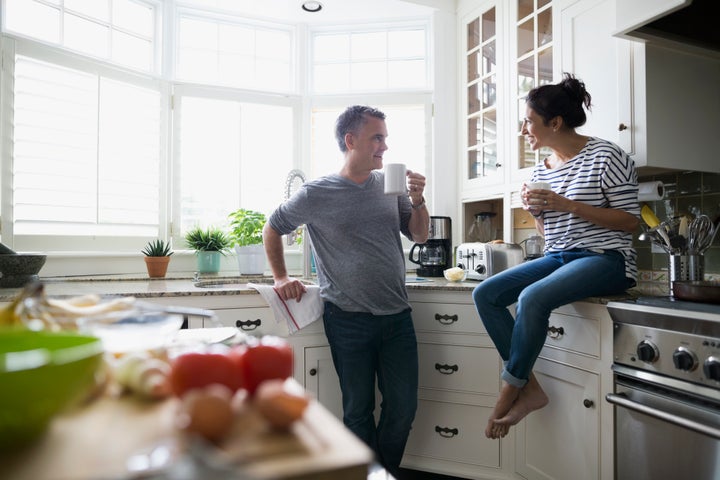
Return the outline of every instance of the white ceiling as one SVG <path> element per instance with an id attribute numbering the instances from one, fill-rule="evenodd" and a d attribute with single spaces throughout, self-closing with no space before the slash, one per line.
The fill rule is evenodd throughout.
<path id="1" fill-rule="evenodd" d="M 428 16 L 435 8 L 454 8 L 455 0 L 319 0 L 323 7 L 321 11 L 314 13 L 305 12 L 301 7 L 303 0 L 234 0 L 217 2 L 221 8 L 243 13 L 258 18 L 270 19 L 292 23 L 323 24 L 376 21 L 380 22 L 399 18 L 418 17 Z"/>

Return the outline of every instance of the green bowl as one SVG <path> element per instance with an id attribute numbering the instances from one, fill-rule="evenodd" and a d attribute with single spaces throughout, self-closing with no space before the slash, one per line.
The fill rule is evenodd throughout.
<path id="1" fill-rule="evenodd" d="M 67 332 L 37 332 L 21 330 L 0 330 L 0 451 L 27 444 L 43 433 L 55 415 L 84 397 L 95 384 L 96 373 L 101 365 L 103 354 L 102 344 L 98 338 Z"/>

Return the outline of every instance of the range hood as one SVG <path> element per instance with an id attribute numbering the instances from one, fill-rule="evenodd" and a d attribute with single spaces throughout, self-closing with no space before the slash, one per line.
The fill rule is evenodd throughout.
<path id="1" fill-rule="evenodd" d="M 616 21 L 617 31 L 615 35 L 620 37 L 689 48 L 694 50 L 699 49 L 713 52 L 720 55 L 720 35 L 718 31 L 720 20 L 720 2 L 716 0 L 616 0 Z"/>

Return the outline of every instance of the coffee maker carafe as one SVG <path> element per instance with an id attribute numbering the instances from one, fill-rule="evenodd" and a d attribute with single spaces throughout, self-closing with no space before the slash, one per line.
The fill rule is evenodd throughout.
<path id="1" fill-rule="evenodd" d="M 417 276 L 430 277 L 442 277 L 444 270 L 451 267 L 452 261 L 451 222 L 450 217 L 431 216 L 430 219 L 428 240 L 422 244 L 414 244 L 411 249 L 409 255 L 409 260 L 420 266 L 416 270 Z"/>

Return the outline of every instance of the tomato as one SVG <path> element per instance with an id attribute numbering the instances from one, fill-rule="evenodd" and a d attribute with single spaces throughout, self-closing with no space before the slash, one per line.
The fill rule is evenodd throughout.
<path id="1" fill-rule="evenodd" d="M 234 392 L 243 386 L 243 380 L 242 373 L 237 367 L 226 351 L 195 352 L 182 354 L 173 360 L 169 378 L 173 393 L 177 396 L 181 396 L 186 392 L 193 389 L 205 387 L 214 384 L 224 385 Z"/>
<path id="2" fill-rule="evenodd" d="M 293 372 L 293 352 L 291 346 L 284 340 L 278 337 L 266 336 L 261 338 L 259 342 L 248 345 L 243 353 L 240 361 L 244 382 L 244 386 L 252 396 L 257 388 L 264 380 L 277 379 L 283 380 L 291 376 Z"/>

